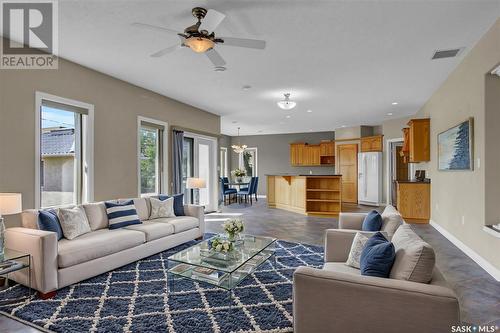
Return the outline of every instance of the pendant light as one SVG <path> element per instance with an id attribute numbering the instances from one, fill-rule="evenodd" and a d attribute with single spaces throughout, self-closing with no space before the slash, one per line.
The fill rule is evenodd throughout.
<path id="1" fill-rule="evenodd" d="M 247 145 L 241 145 L 240 138 L 240 127 L 238 127 L 238 143 L 237 145 L 233 145 L 231 146 L 234 152 L 240 154 L 244 152 L 247 147 Z"/>

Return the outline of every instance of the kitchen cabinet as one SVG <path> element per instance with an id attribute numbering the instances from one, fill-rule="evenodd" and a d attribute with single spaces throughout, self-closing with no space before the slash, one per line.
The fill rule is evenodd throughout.
<path id="1" fill-rule="evenodd" d="M 376 136 L 364 137 L 360 138 L 361 152 L 382 152 L 383 150 L 383 137 L 382 135 L 378 135 Z"/>

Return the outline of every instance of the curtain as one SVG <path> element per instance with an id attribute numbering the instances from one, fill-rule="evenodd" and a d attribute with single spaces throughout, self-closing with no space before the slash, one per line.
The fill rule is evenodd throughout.
<path id="1" fill-rule="evenodd" d="M 182 192 L 182 182 L 183 174 L 182 170 L 183 156 L 183 146 L 184 132 L 179 130 L 173 130 L 173 165 L 172 172 L 173 170 L 172 193 L 174 194 L 178 194 Z"/>

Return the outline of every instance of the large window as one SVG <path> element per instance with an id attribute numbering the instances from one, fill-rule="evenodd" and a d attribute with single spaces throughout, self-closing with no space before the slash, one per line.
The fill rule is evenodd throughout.
<path id="1" fill-rule="evenodd" d="M 93 109 L 91 105 L 42 93 L 36 93 L 37 107 L 37 139 L 36 206 L 44 208 L 80 204 L 92 200 L 91 178 L 92 168 L 91 158 L 92 128 L 91 120 L 93 115 Z"/>
<path id="2" fill-rule="evenodd" d="M 247 148 L 244 152 L 240 154 L 239 159 L 239 168 L 245 170 L 246 174 L 246 176 L 251 177 L 255 177 L 258 175 L 257 172 L 257 148 Z"/>
<path id="3" fill-rule="evenodd" d="M 183 159 L 182 170 L 183 174 L 182 185 L 182 191 L 185 195 L 185 203 L 191 203 L 192 194 L 192 190 L 186 188 L 187 177 L 194 177 L 194 138 L 188 137 L 184 137 L 183 146 Z"/>
<path id="4" fill-rule="evenodd" d="M 139 118 L 139 143 L 139 157 L 139 195 L 149 195 L 158 194 L 164 191 L 165 185 L 164 174 L 165 176 L 164 149 L 164 133 L 166 125 L 163 123 L 149 119 Z"/>
<path id="5" fill-rule="evenodd" d="M 220 147 L 220 176 L 223 177 L 228 177 L 229 170 L 228 165 L 228 157 L 227 148 L 225 147 Z"/>

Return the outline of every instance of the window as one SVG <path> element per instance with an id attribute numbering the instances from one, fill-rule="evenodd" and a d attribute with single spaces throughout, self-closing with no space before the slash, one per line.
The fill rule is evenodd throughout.
<path id="1" fill-rule="evenodd" d="M 93 193 L 92 188 L 92 129 L 93 109 L 92 105 L 37 92 L 36 99 L 37 132 L 36 137 L 36 207 L 53 207 L 78 204 L 92 200 Z"/>
<path id="2" fill-rule="evenodd" d="M 245 170 L 246 174 L 246 176 L 251 177 L 256 177 L 257 175 L 257 148 L 247 148 L 244 152 L 240 154 L 239 159 L 239 168 Z"/>
<path id="3" fill-rule="evenodd" d="M 187 178 L 194 176 L 194 138 L 188 137 L 184 137 L 183 146 L 183 163 L 182 167 L 183 171 L 182 191 L 185 195 L 185 202 L 190 204 L 192 195 L 192 190 L 186 189 L 186 184 Z"/>
<path id="4" fill-rule="evenodd" d="M 141 196 L 159 194 L 165 191 L 166 180 L 164 179 L 166 174 L 165 169 L 166 164 L 164 151 L 165 133 L 166 123 L 160 122 L 155 120 L 138 117 L 138 145 L 139 149 L 138 154 L 139 186 L 139 193 Z"/>
<path id="5" fill-rule="evenodd" d="M 228 177 L 229 170 L 228 169 L 228 159 L 227 148 L 225 147 L 220 147 L 220 176 L 223 177 Z"/>

